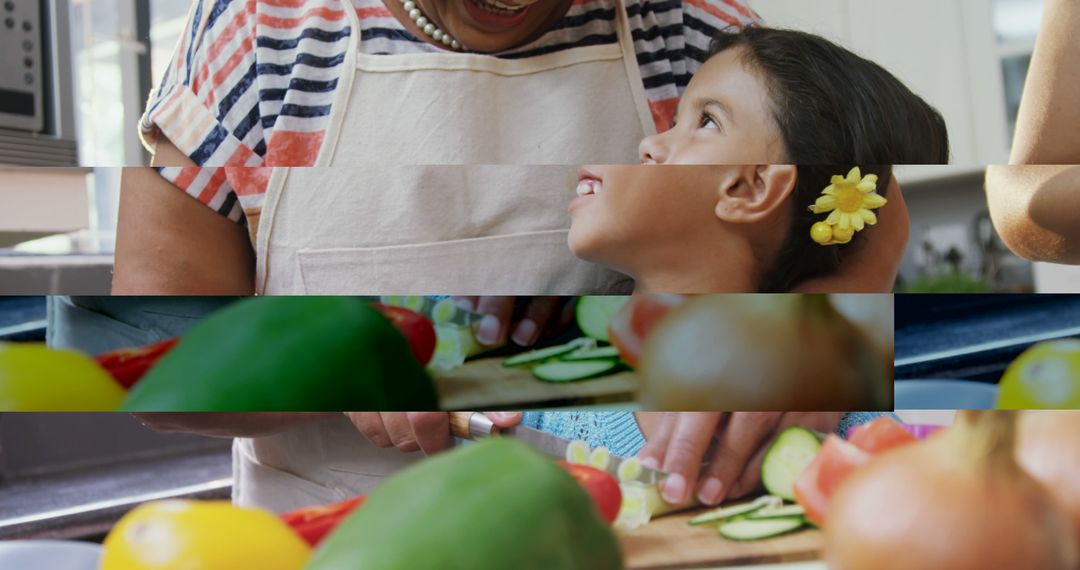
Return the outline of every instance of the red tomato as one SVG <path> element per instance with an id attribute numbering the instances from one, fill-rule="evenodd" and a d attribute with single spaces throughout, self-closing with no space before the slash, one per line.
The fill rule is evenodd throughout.
<path id="1" fill-rule="evenodd" d="M 117 350 L 99 355 L 94 359 L 123 387 L 128 390 L 163 356 L 179 343 L 180 339 L 176 338 L 139 348 L 129 348 Z"/>
<path id="2" fill-rule="evenodd" d="M 561 460 L 556 462 L 569 472 L 586 490 L 595 504 L 602 519 L 610 526 L 615 520 L 621 507 L 622 499 L 621 490 L 617 481 L 611 474 L 589 466 L 573 464 Z"/>
<path id="3" fill-rule="evenodd" d="M 916 437 L 899 423 L 891 418 L 885 417 L 880 417 L 868 423 L 855 427 L 849 435 L 848 440 L 857 447 L 872 454 L 876 454 L 896 447 L 917 441 Z"/>
<path id="4" fill-rule="evenodd" d="M 802 472 L 797 479 L 794 488 L 795 501 L 804 508 L 806 518 L 820 527 L 824 525 L 828 501 L 828 497 L 821 488 L 818 482 L 821 463 L 819 454 Z"/>
<path id="5" fill-rule="evenodd" d="M 796 499 L 806 510 L 809 519 L 820 526 L 825 522 L 828 502 L 838 487 L 854 470 L 870 461 L 873 455 L 831 433 L 824 441 L 822 448 L 796 481 L 795 490 Z"/>
<path id="6" fill-rule="evenodd" d="M 609 326 L 609 333 L 612 344 L 618 348 L 621 358 L 631 366 L 636 367 L 648 336 L 654 327 L 674 308 L 686 301 L 686 296 L 671 294 L 633 295 L 616 315 Z"/>
<path id="7" fill-rule="evenodd" d="M 424 365 L 428 364 L 432 357 L 436 346 L 436 335 L 433 325 L 422 315 L 406 308 L 373 303 L 372 306 L 381 312 L 405 337 L 414 355 L 420 363 Z"/>
<path id="8" fill-rule="evenodd" d="M 342 521 L 348 515 L 365 501 L 365 496 L 359 496 L 351 499 L 328 505 L 309 507 L 304 508 L 281 515 L 282 520 L 310 545 L 314 547 Z"/>

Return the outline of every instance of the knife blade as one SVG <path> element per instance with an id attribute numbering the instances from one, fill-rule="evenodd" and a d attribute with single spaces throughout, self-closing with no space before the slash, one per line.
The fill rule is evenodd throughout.
<path id="1" fill-rule="evenodd" d="M 571 444 L 569 440 L 529 427 L 520 425 L 508 428 L 498 428 L 484 413 L 474 412 L 450 412 L 451 432 L 454 436 L 470 440 L 475 440 L 487 437 L 512 437 L 527 444 L 546 455 L 559 459 L 565 459 L 567 447 Z M 642 465 L 640 475 L 636 480 L 646 485 L 659 485 L 669 474 Z M 608 465 L 604 470 L 618 479 L 618 466 L 620 461 L 608 461 Z"/>

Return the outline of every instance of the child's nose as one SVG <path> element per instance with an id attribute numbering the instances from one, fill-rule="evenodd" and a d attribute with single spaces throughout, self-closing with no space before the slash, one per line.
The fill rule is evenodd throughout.
<path id="1" fill-rule="evenodd" d="M 662 164 L 667 160 L 668 151 L 661 134 L 654 134 L 644 138 L 639 145 L 639 159 L 642 164 Z"/>

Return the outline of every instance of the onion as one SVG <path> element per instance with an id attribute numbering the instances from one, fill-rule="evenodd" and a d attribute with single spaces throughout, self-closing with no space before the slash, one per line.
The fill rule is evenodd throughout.
<path id="1" fill-rule="evenodd" d="M 646 410 L 790 410 L 862 410 L 891 408 L 891 367 L 887 367 L 868 337 L 835 310 L 825 295 L 712 295 L 693 298 L 672 311 L 649 336 L 641 364 L 642 382 L 639 396 Z"/>
<path id="2" fill-rule="evenodd" d="M 1080 546 L 1080 410 L 1039 410 L 1022 412 L 1019 423 L 1017 458 L 1021 466 L 1037 480 L 1044 484 L 1070 514 L 1076 543 Z"/>
<path id="3" fill-rule="evenodd" d="M 1016 426 L 1014 413 L 1003 411 L 961 411 L 956 425 L 921 443 L 908 445 L 878 456 L 843 483 L 830 504 L 826 529 L 826 558 L 832 570 L 889 570 L 893 569 L 950 570 L 981 570 L 993 568 L 1036 570 L 1074 570 L 1080 562 L 1065 513 L 1050 492 L 1018 466 L 1013 454 Z"/>

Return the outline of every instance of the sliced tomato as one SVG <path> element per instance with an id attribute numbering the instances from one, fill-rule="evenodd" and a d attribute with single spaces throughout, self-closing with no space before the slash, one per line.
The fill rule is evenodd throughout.
<path id="1" fill-rule="evenodd" d="M 365 501 L 365 496 L 359 496 L 333 504 L 303 508 L 281 515 L 282 520 L 287 524 L 310 545 L 314 547 L 342 521 L 348 515 Z"/>
<path id="2" fill-rule="evenodd" d="M 608 525 L 613 524 L 618 515 L 622 501 L 622 493 L 617 480 L 609 473 L 586 465 L 572 464 L 561 460 L 556 462 L 571 474 L 588 493 L 596 506 L 601 517 Z"/>
<path id="3" fill-rule="evenodd" d="M 138 348 L 126 348 L 98 355 L 95 359 L 123 388 L 129 389 L 163 356 L 179 343 L 180 339 L 176 338 Z"/>
<path id="4" fill-rule="evenodd" d="M 824 441 L 822 448 L 796 481 L 795 490 L 796 500 L 807 510 L 807 518 L 820 526 L 825 523 L 828 502 L 842 482 L 854 471 L 871 460 L 873 455 L 831 433 Z"/>
<path id="5" fill-rule="evenodd" d="M 631 366 L 635 368 L 644 349 L 646 339 L 655 326 L 674 308 L 683 303 L 686 299 L 684 295 L 668 294 L 633 295 L 612 320 L 608 330 L 612 344 L 618 348 L 621 358 Z"/>
<path id="6" fill-rule="evenodd" d="M 848 437 L 848 441 L 863 450 L 872 454 L 877 454 L 910 443 L 916 442 L 917 438 L 898 422 L 891 418 L 885 417 L 880 417 L 868 423 L 855 427 Z"/>
<path id="7" fill-rule="evenodd" d="M 371 305 L 381 312 L 405 337 L 414 355 L 421 364 L 426 365 L 430 362 L 435 350 L 436 342 L 436 332 L 431 322 L 421 314 L 403 307 L 391 306 L 376 303 Z"/>
<path id="8" fill-rule="evenodd" d="M 804 508 L 806 518 L 818 526 L 824 526 L 829 498 L 822 489 L 819 483 L 819 478 L 821 463 L 821 455 L 820 452 L 802 472 L 797 479 L 794 488 L 795 501 Z"/>

